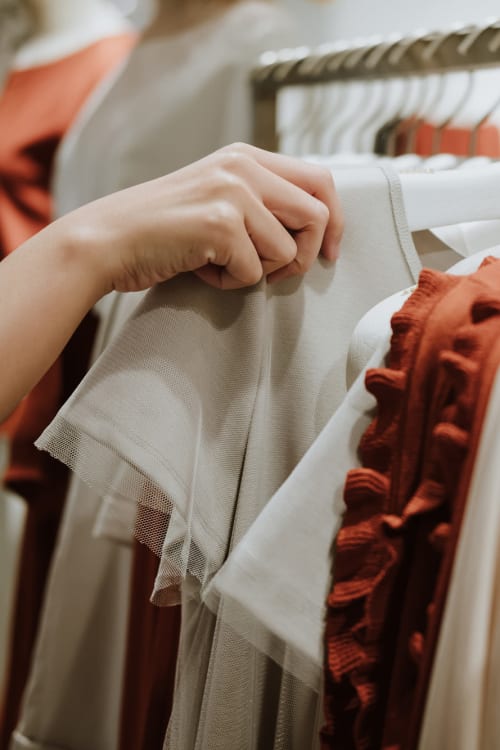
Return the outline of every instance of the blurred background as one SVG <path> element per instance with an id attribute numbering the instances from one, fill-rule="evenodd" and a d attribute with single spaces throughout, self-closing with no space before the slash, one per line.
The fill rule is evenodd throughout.
<path id="1" fill-rule="evenodd" d="M 500 13 L 496 0 L 98 0 L 0 0 L 0 259 L 54 219 L 100 196 L 177 169 L 232 141 L 257 141 L 296 155 L 376 155 L 412 157 L 406 164 L 421 164 L 423 158 L 447 156 L 441 164 L 452 168 L 464 157 L 500 158 L 500 59 L 486 71 L 429 74 L 414 69 L 387 86 L 384 76 L 374 85 L 338 79 L 332 86 L 289 86 L 274 99 L 266 89 L 257 109 L 249 77 L 264 52 L 301 48 L 299 55 L 308 56 L 307 47 L 328 43 L 348 51 L 406 34 L 417 35 L 475 24 L 493 29 L 488 37 L 493 63 L 499 48 L 493 16 Z M 190 715 L 191 694 L 173 694 L 181 613 L 178 607 L 156 608 L 149 601 L 159 563 L 149 548 L 134 541 L 135 506 L 126 510 L 72 479 L 59 464 L 34 449 L 33 444 L 95 360 L 119 330 L 138 302 L 138 296 L 110 295 L 87 317 L 58 361 L 0 430 L 0 750 L 116 750 L 161 749 L 171 711 L 176 718 Z M 475 37 L 470 36 L 465 48 L 477 50 Z M 187 739 L 174 750 L 191 750 Z"/>

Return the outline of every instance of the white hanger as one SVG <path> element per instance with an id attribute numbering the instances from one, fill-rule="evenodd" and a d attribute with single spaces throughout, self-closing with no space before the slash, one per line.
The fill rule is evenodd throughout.
<path id="1" fill-rule="evenodd" d="M 341 109 L 334 120 L 326 138 L 323 139 L 322 146 L 328 154 L 351 152 L 350 134 L 352 125 L 359 121 L 359 116 L 364 110 L 369 84 L 366 80 L 346 81 Z M 339 67 L 348 70 L 353 67 L 365 56 L 367 47 L 371 43 L 376 44 L 380 43 L 380 39 L 376 37 L 371 39 L 364 40 L 359 46 L 353 46 L 348 54 L 342 57 Z"/>
<path id="2" fill-rule="evenodd" d="M 409 229 L 414 231 L 455 224 L 500 219 L 500 162 L 483 167 L 479 166 L 473 169 L 455 169 L 423 173 L 405 173 L 400 176 Z"/>
<path id="3" fill-rule="evenodd" d="M 301 129 L 308 100 L 312 97 L 311 90 L 312 87 L 302 86 L 290 86 L 281 88 L 278 93 L 277 102 L 277 131 L 279 142 L 279 149 L 281 153 L 293 156 L 298 155 L 298 140 L 300 139 Z"/>

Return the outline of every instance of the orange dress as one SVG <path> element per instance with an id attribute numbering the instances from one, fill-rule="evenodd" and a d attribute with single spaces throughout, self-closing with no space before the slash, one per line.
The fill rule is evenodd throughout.
<path id="1" fill-rule="evenodd" d="M 100 80 L 124 59 L 134 43 L 134 35 L 122 34 L 103 39 L 59 60 L 31 68 L 10 72 L 0 99 L 0 258 L 5 257 L 50 222 L 52 214 L 50 191 L 51 173 L 55 152 L 62 138 L 88 96 Z M 9 437 L 11 457 L 5 481 L 26 500 L 28 507 L 12 630 L 6 690 L 0 710 L 0 748 L 5 747 L 16 721 L 19 703 L 29 664 L 46 578 L 66 490 L 66 475 L 55 462 L 35 449 L 32 443 L 49 422 L 84 373 L 94 332 L 94 322 L 89 318 L 84 323 L 64 353 L 0 428 Z"/>

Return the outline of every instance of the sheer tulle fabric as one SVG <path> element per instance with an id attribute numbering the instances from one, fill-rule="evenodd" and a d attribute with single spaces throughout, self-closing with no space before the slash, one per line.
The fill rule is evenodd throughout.
<path id="1" fill-rule="evenodd" d="M 289 750 L 294 737 L 315 737 L 318 720 L 318 686 L 294 667 L 296 654 L 275 644 L 282 636 L 269 633 L 256 645 L 236 624 L 230 599 L 212 602 L 215 617 L 201 601 L 203 591 L 270 499 L 305 454 L 346 394 L 345 371 L 349 338 L 359 318 L 379 300 L 414 281 L 420 265 L 406 225 L 398 179 L 379 167 L 337 170 L 336 179 L 348 221 L 342 257 L 333 267 L 319 261 L 304 280 L 293 279 L 272 288 L 263 282 L 249 291 L 219 292 L 186 275 L 153 289 L 37 443 L 65 462 L 100 493 L 139 504 L 135 535 L 161 558 L 152 599 L 160 604 L 184 603 L 177 687 L 167 745 L 176 748 L 238 747 L 247 742 L 246 713 L 253 717 L 255 744 L 247 747 Z M 216 703 L 227 718 L 217 718 Z M 269 655 L 286 668 L 279 669 Z"/>

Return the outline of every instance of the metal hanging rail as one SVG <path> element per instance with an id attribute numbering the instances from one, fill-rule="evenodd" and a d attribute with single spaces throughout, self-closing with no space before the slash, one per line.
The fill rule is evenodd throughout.
<path id="1" fill-rule="evenodd" d="M 314 84 L 325 84 L 336 81 L 380 79 L 418 74 L 422 75 L 496 67 L 500 67 L 500 19 L 483 26 L 467 26 L 444 32 L 436 32 L 415 36 L 403 36 L 380 42 L 347 46 L 341 43 L 315 49 L 301 48 L 268 53 L 261 57 L 261 66 L 253 71 L 251 80 L 253 89 L 254 113 L 254 143 L 270 150 L 277 150 L 276 115 L 277 92 L 283 87 Z"/>

